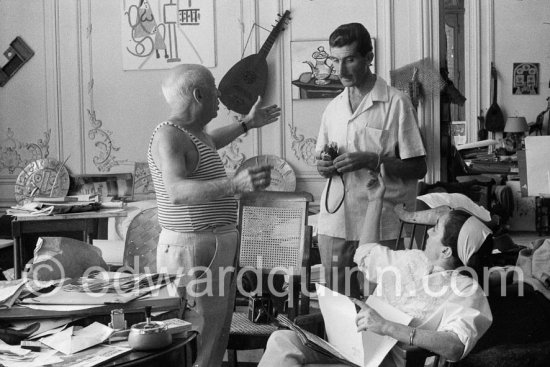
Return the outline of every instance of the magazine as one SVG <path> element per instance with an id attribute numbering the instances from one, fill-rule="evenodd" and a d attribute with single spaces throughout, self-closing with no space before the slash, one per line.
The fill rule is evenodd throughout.
<path id="1" fill-rule="evenodd" d="M 341 363 L 351 366 L 360 367 L 360 366 L 350 361 L 329 343 L 323 339 L 316 335 L 303 329 L 282 315 L 278 315 L 277 319 L 281 325 L 295 331 L 298 337 L 304 345 L 322 354 L 335 359 Z"/>

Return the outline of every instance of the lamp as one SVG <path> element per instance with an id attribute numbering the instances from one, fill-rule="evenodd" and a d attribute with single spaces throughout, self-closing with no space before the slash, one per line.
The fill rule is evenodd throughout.
<path id="1" fill-rule="evenodd" d="M 513 139 L 514 143 L 514 149 L 519 150 L 521 147 L 521 139 L 524 134 L 529 128 L 526 121 L 525 117 L 508 117 L 505 125 L 504 132 L 506 133 L 510 133 Z"/>

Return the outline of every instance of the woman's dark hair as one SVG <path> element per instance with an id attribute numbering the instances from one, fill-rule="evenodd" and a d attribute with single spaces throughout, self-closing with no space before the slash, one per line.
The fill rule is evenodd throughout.
<path id="1" fill-rule="evenodd" d="M 482 275 L 483 267 L 490 264 L 489 258 L 491 254 L 493 245 L 492 235 L 487 236 L 484 242 L 478 250 L 470 258 L 467 264 L 463 264 L 460 258 L 459 260 L 457 246 L 459 233 L 466 220 L 470 218 L 471 214 L 463 210 L 456 209 L 449 212 L 448 220 L 445 225 L 443 236 L 441 241 L 443 245 L 451 248 L 453 257 L 455 261 L 455 267 L 465 265 L 473 269 L 478 276 L 479 280 Z M 467 275 L 472 275 L 467 272 L 463 273 Z"/>
<path id="2" fill-rule="evenodd" d="M 373 48 L 370 34 L 362 24 L 358 23 L 350 23 L 341 25 L 332 32 L 329 38 L 329 43 L 330 47 L 342 47 L 357 42 L 357 50 L 362 56 L 366 56 L 368 53 L 373 51 Z"/>

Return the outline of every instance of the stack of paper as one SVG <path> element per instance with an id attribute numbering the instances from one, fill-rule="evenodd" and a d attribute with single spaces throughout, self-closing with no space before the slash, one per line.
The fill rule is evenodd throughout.
<path id="1" fill-rule="evenodd" d="M 108 273 L 119 275 L 114 277 L 100 278 L 82 278 L 74 279 L 69 283 L 55 289 L 51 292 L 34 298 L 28 298 L 21 301 L 25 304 L 54 305 L 91 305 L 114 304 L 124 304 L 143 296 L 172 283 L 172 280 L 176 277 L 163 274 L 138 274 Z"/>
<path id="2" fill-rule="evenodd" d="M 40 341 L 44 344 L 65 354 L 72 354 L 91 347 L 100 343 L 107 339 L 115 330 L 97 322 L 94 323 L 86 327 L 76 330 L 75 327 L 70 327 L 58 333 L 41 339 Z"/>
<path id="3" fill-rule="evenodd" d="M 57 203 L 55 204 L 64 203 L 86 203 L 99 202 L 100 198 L 98 194 L 84 194 L 80 195 L 64 196 L 58 197 L 38 196 L 33 198 L 33 202 L 48 203 Z"/>
<path id="4" fill-rule="evenodd" d="M 0 308 L 11 308 L 14 303 L 19 297 L 27 282 L 27 279 L 17 279 L 19 280 L 4 281 L 0 281 Z"/>

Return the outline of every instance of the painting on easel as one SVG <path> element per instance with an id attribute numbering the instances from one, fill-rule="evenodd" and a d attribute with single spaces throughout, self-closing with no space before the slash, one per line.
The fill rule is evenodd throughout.
<path id="1" fill-rule="evenodd" d="M 121 32 L 123 63 L 123 70 L 158 69 L 170 68 L 179 63 L 192 63 L 201 64 L 207 67 L 215 67 L 214 10 L 214 0 L 122 0 L 122 28 Z"/>

